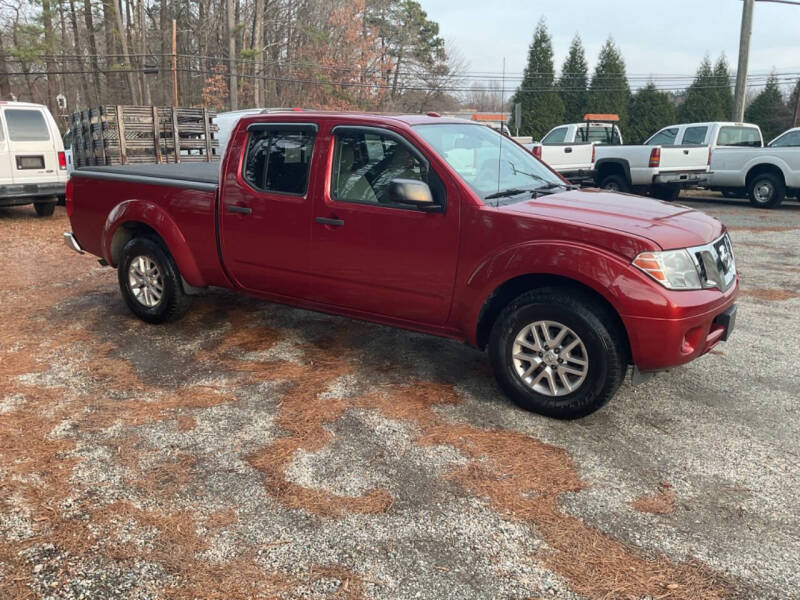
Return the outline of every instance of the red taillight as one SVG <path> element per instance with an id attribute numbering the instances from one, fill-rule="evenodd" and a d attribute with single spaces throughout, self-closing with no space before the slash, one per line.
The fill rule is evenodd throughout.
<path id="1" fill-rule="evenodd" d="M 596 147 L 593 143 L 592 148 L 592 152 L 591 163 L 594 164 L 596 160 Z"/>
<path id="2" fill-rule="evenodd" d="M 65 206 L 68 217 L 71 217 L 74 211 L 73 190 L 73 183 L 71 179 L 68 179 L 66 183 L 65 196 Z"/>
<path id="3" fill-rule="evenodd" d="M 64 170 L 67 168 L 66 155 L 64 151 L 60 151 L 59 153 L 58 151 L 58 159 L 59 169 Z"/>
<path id="4" fill-rule="evenodd" d="M 534 146 L 532 150 L 532 152 L 533 156 L 540 160 L 541 160 L 542 156 L 542 146 Z"/>
<path id="5" fill-rule="evenodd" d="M 661 149 L 658 147 L 652 149 L 650 156 L 649 163 L 649 168 L 658 168 L 660 165 L 661 153 Z"/>
<path id="6" fill-rule="evenodd" d="M 711 165 L 712 157 L 712 151 L 711 147 L 709 147 L 708 154 L 708 160 L 707 165 L 709 166 Z"/>

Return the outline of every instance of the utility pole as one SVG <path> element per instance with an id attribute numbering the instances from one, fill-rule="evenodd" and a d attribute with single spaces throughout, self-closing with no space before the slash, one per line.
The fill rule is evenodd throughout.
<path id="1" fill-rule="evenodd" d="M 176 21 L 174 18 L 172 21 L 172 67 L 173 89 L 173 106 L 178 106 L 178 91 L 177 68 L 177 26 Z"/>
<path id="2" fill-rule="evenodd" d="M 742 122 L 744 118 L 745 106 L 747 90 L 747 77 L 749 60 L 750 40 L 751 42 L 753 15 L 755 0 L 743 0 L 743 6 L 742 21 L 740 38 L 739 57 L 736 79 L 735 96 L 735 108 L 733 118 L 735 122 Z"/>

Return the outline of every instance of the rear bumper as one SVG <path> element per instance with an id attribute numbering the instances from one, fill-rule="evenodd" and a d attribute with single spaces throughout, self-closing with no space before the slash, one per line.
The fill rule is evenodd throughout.
<path id="1" fill-rule="evenodd" d="M 597 171 L 593 169 L 580 169 L 576 170 L 559 171 L 559 174 L 573 184 L 586 185 L 594 185 Z"/>
<path id="2" fill-rule="evenodd" d="M 50 182 L 0 185 L 0 205 L 7 206 L 21 204 L 28 204 L 36 197 L 65 195 L 66 181 L 58 181 L 56 182 Z"/>
<path id="3" fill-rule="evenodd" d="M 84 251 L 74 236 L 72 232 L 65 232 L 63 235 L 65 245 L 76 252 L 80 254 L 84 254 Z"/>
<path id="4" fill-rule="evenodd" d="M 676 185 L 687 186 L 700 185 L 708 181 L 709 173 L 705 171 L 699 171 L 697 172 L 687 172 L 659 173 L 653 177 L 653 184 L 660 185 Z"/>
<path id="5" fill-rule="evenodd" d="M 682 306 L 679 310 L 682 316 L 675 318 L 623 317 L 628 332 L 635 365 L 642 371 L 655 371 L 667 369 L 685 364 L 707 353 L 720 342 L 728 339 L 735 322 L 735 301 L 738 294 L 739 286 L 737 277 L 736 284 L 709 302 L 695 306 Z"/>

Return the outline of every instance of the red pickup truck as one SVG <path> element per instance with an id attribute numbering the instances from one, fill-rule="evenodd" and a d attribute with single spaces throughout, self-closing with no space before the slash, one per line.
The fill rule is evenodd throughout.
<path id="1" fill-rule="evenodd" d="M 135 165 L 81 168 L 72 175 L 65 200 L 73 231 L 64 237 L 72 249 L 89 252 L 117 270 L 122 296 L 134 314 L 154 324 L 180 317 L 194 296 L 210 285 L 234 289 L 269 300 L 451 338 L 487 350 L 501 388 L 522 407 L 557 418 L 575 418 L 594 412 L 614 395 L 631 364 L 635 378 L 689 362 L 727 338 L 734 326 L 738 278 L 728 235 L 719 221 L 693 209 L 630 195 L 575 189 L 515 142 L 482 125 L 438 116 L 392 116 L 289 111 L 241 118 L 220 164 Z"/>

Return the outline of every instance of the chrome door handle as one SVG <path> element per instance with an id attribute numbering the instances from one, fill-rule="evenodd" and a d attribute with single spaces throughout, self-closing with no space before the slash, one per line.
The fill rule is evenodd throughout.
<path id="1" fill-rule="evenodd" d="M 227 205 L 227 212 L 232 213 L 239 214 L 248 215 L 252 214 L 252 209 L 248 207 L 235 205 Z"/>
<path id="2" fill-rule="evenodd" d="M 344 225 L 344 220 L 332 218 L 316 217 L 315 221 L 321 224 L 339 227 Z"/>

